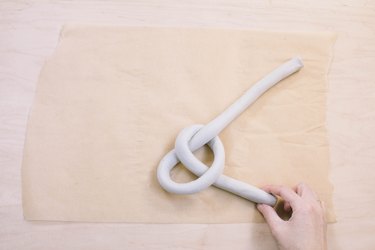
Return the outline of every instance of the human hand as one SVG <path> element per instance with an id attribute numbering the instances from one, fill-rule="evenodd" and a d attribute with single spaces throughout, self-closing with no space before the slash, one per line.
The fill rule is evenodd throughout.
<path id="1" fill-rule="evenodd" d="M 326 241 L 326 229 L 327 227 L 324 215 L 324 206 L 312 189 L 305 184 L 301 183 L 296 188 L 292 189 L 287 187 L 270 185 L 262 188 L 267 192 L 281 197 L 284 201 L 284 210 L 293 212 L 288 222 L 281 219 L 272 207 L 265 204 L 258 204 L 257 209 L 262 213 L 270 228 L 272 233 L 276 240 L 280 249 L 283 250 L 323 250 L 327 248 Z"/>

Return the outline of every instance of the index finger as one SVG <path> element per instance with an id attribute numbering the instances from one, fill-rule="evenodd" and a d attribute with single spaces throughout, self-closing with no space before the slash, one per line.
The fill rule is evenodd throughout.
<path id="1" fill-rule="evenodd" d="M 299 195 L 298 197 L 298 194 L 290 188 L 284 186 L 274 185 L 268 185 L 264 187 L 263 186 L 263 190 L 272 194 L 280 196 L 282 198 L 292 206 L 292 207 L 296 205 L 297 202 L 301 199 Z"/>

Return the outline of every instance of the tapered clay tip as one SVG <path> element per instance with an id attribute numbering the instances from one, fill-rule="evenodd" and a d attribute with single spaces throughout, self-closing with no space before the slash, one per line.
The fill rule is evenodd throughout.
<path id="1" fill-rule="evenodd" d="M 301 69 L 304 65 L 301 57 L 297 56 L 295 56 L 294 58 L 293 56 L 293 61 L 295 61 L 295 63 L 299 64 L 299 65 Z"/>

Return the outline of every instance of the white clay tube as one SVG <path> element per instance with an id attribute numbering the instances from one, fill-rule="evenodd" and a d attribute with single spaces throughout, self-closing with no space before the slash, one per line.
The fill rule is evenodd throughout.
<path id="1" fill-rule="evenodd" d="M 272 195 L 256 187 L 224 175 L 223 172 L 225 161 L 225 153 L 223 145 L 218 135 L 231 122 L 244 111 L 264 93 L 280 81 L 301 69 L 303 66 L 301 59 L 295 57 L 281 65 L 255 84 L 248 90 L 236 101 L 214 119 L 205 125 L 193 125 L 182 130 L 177 137 L 175 144 L 175 148 L 165 155 L 159 164 L 157 172 L 157 177 L 160 184 L 167 192 L 178 194 L 192 194 L 203 190 L 212 185 L 257 203 L 262 203 L 274 206 L 277 199 Z M 170 176 L 170 172 L 180 161 L 185 167 L 199 177 L 195 180 L 187 183 L 178 183 L 172 180 Z M 214 159 L 210 169 L 193 155 L 193 152 L 205 145 L 206 143 L 212 150 L 214 155 Z"/>

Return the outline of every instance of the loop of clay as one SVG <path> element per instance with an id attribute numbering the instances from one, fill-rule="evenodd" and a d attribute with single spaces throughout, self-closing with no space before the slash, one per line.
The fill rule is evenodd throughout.
<path id="1" fill-rule="evenodd" d="M 165 155 L 160 162 L 157 171 L 157 177 L 159 182 L 163 189 L 171 193 L 180 194 L 191 194 L 199 192 L 207 188 L 212 185 L 257 203 L 262 203 L 274 206 L 277 199 L 272 195 L 256 187 L 232 178 L 222 174 L 225 162 L 225 153 L 223 145 L 218 135 L 231 122 L 244 111 L 264 93 L 273 86 L 283 79 L 296 72 L 303 67 L 302 61 L 296 57 L 284 63 L 255 84 L 248 90 L 235 102 L 214 119 L 205 125 L 193 125 L 182 130 L 177 137 L 175 143 L 175 148 Z M 188 183 L 178 183 L 172 180 L 170 176 L 170 171 L 180 162 L 199 178 Z M 207 144 L 210 147 L 214 155 L 214 159 L 212 164 L 209 168 L 194 156 L 193 152 Z"/>

